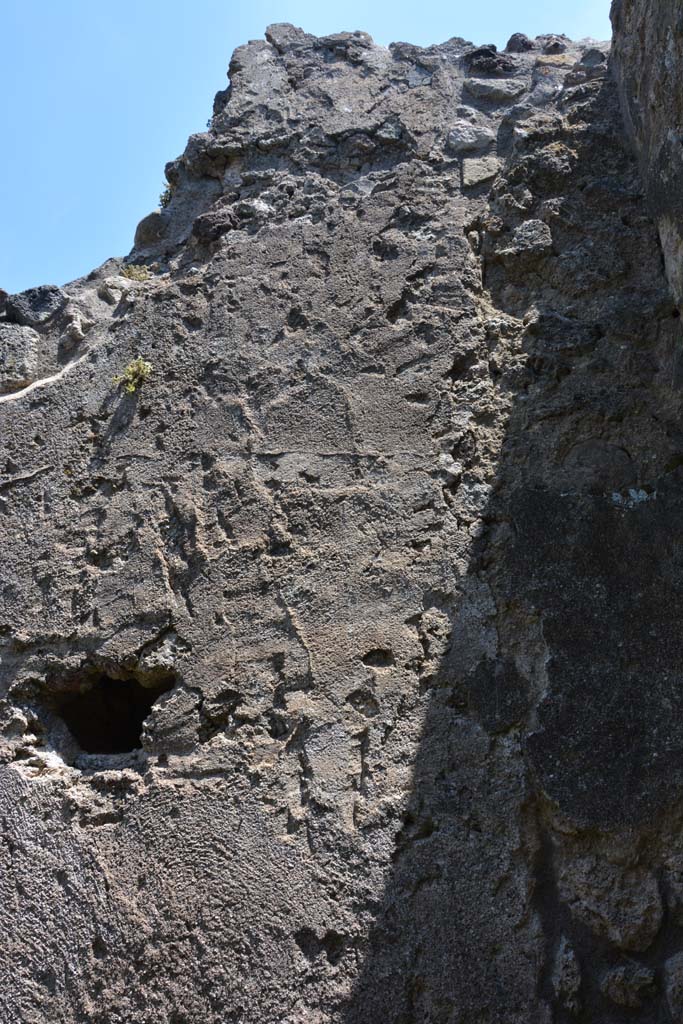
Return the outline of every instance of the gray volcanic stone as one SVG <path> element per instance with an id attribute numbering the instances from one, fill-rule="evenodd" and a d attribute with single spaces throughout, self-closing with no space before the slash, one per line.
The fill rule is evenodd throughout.
<path id="1" fill-rule="evenodd" d="M 657 224 L 669 280 L 679 305 L 683 302 L 683 148 L 680 142 L 680 127 L 683 122 L 683 13 L 678 0 L 658 0 L 653 4 L 645 0 L 612 0 L 611 16 L 615 34 L 614 67 L 628 131 L 637 149 L 642 174 Z"/>
<path id="2" fill-rule="evenodd" d="M 543 221 L 532 219 L 523 222 L 514 229 L 510 242 L 498 251 L 500 256 L 505 262 L 521 258 L 543 256 L 549 254 L 552 248 L 552 235 L 549 227 Z"/>
<path id="3" fill-rule="evenodd" d="M 168 219 L 162 211 L 153 211 L 138 224 L 135 235 L 135 247 L 138 249 L 144 249 L 147 245 L 156 243 L 163 238 L 166 231 L 166 223 Z"/>
<path id="4" fill-rule="evenodd" d="M 22 364 L 0 394 L 0 927 L 1 1024 L 227 1024 L 499 1024 L 680 1019 L 680 929 L 683 922 L 683 660 L 680 638 L 683 615 L 683 340 L 637 160 L 623 126 L 617 84 L 602 57 L 606 44 L 563 40 L 564 53 L 521 48 L 514 57 L 455 38 L 436 46 L 377 46 L 361 31 L 318 38 L 286 24 L 236 50 L 210 122 L 167 167 L 169 203 L 140 223 L 132 252 L 41 298 L 11 297 L 11 315 L 39 316 L 37 329 L 0 319 L 0 349 Z M 639 55 L 637 39 L 619 39 L 621 85 L 668 50 Z M 663 143 L 668 114 L 643 103 L 639 136 Z M 681 226 L 661 163 L 659 217 Z"/>
<path id="5" fill-rule="evenodd" d="M 600 983 L 601 992 L 618 1005 L 631 1008 L 640 1008 L 646 1000 L 654 995 L 655 976 L 653 970 L 647 966 L 635 964 L 630 964 L 613 968 L 605 973 Z"/>
<path id="6" fill-rule="evenodd" d="M 514 73 L 517 68 L 514 59 L 497 52 L 497 48 L 493 45 L 487 45 L 475 49 L 465 54 L 465 65 L 470 72 L 498 75 L 504 75 Z"/>
<path id="7" fill-rule="evenodd" d="M 464 85 L 465 89 L 474 97 L 493 101 L 509 103 L 525 91 L 526 86 L 524 81 L 506 80 L 466 79 Z"/>
<path id="8" fill-rule="evenodd" d="M 666 961 L 664 968 L 664 974 L 667 1006 L 673 1020 L 679 1019 L 683 1013 L 683 954 L 679 952 Z"/>
<path id="9" fill-rule="evenodd" d="M 40 339 L 36 331 L 29 327 L 0 322 L 0 391 L 14 390 L 28 384 L 35 377 L 38 365 Z"/>
<path id="10" fill-rule="evenodd" d="M 465 159 L 463 162 L 463 185 L 467 187 L 476 185 L 494 178 L 500 169 L 501 165 L 498 158 L 490 156 L 486 156 L 478 159 Z"/>
<path id="11" fill-rule="evenodd" d="M 44 285 L 7 297 L 5 305 L 5 315 L 10 322 L 25 326 L 36 327 L 43 325 L 60 311 L 66 303 L 68 298 L 64 291 L 56 286 Z"/>
<path id="12" fill-rule="evenodd" d="M 604 51 L 593 47 L 584 52 L 579 63 L 583 66 L 593 68 L 600 66 L 606 63 L 608 54 Z"/>
<path id="13" fill-rule="evenodd" d="M 580 996 L 581 980 L 581 973 L 580 966 L 573 948 L 565 936 L 561 937 L 557 951 L 552 976 L 552 984 L 556 1000 L 561 1007 L 573 1016 L 579 1013 L 581 1006 Z"/>
<path id="14" fill-rule="evenodd" d="M 536 37 L 536 43 L 540 45 L 543 53 L 548 54 L 560 54 L 566 52 L 570 43 L 566 36 L 562 35 L 547 34 Z"/>
<path id="15" fill-rule="evenodd" d="M 534 43 L 523 33 L 514 33 L 508 41 L 505 48 L 506 52 L 515 53 L 521 53 L 529 51 L 534 48 Z"/>
<path id="16" fill-rule="evenodd" d="M 450 130 L 446 140 L 448 149 L 452 152 L 457 153 L 487 148 L 495 141 L 495 135 L 489 127 L 464 120 L 458 120 Z"/>

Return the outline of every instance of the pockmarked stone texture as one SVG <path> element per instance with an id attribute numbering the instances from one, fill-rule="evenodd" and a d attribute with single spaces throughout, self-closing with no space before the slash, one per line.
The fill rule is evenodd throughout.
<path id="1" fill-rule="evenodd" d="M 29 383 L 33 378 L 37 365 L 37 350 L 40 340 L 38 334 L 30 327 L 4 322 L 0 322 L 0 390 L 4 391 L 17 389 Z"/>
<path id="2" fill-rule="evenodd" d="M 316 38 L 288 24 L 236 50 L 209 124 L 166 169 L 170 201 L 141 221 L 132 252 L 67 285 L 0 297 L 0 930 L 0 1022 L 28 1024 L 554 1024 L 676 1021 L 683 993 L 683 552 L 682 322 L 660 256 L 657 214 L 620 106 L 637 71 L 642 40 L 618 37 L 617 81 L 606 42 L 514 35 L 504 53 L 457 38 L 437 46 L 377 45 L 362 31 Z"/>
<path id="3" fill-rule="evenodd" d="M 613 0 L 611 14 L 615 37 L 614 62 L 627 128 L 636 146 L 644 182 L 658 228 L 668 276 L 677 302 L 683 303 L 683 111 L 683 8 L 678 0 Z"/>

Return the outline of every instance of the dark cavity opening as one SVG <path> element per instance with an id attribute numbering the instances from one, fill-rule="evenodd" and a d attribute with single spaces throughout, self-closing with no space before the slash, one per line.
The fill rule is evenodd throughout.
<path id="1" fill-rule="evenodd" d="M 155 681 L 154 686 L 143 686 L 136 678 L 116 679 L 99 673 L 89 687 L 74 695 L 68 695 L 59 703 L 57 711 L 84 752 L 95 754 L 115 754 L 132 752 L 140 748 L 143 724 L 156 700 L 175 685 L 175 678 L 169 677 Z"/>
<path id="2" fill-rule="evenodd" d="M 393 666 L 395 662 L 392 650 L 388 649 L 377 648 L 369 651 L 362 656 L 362 660 L 365 665 L 369 667 L 380 668 L 387 668 Z"/>

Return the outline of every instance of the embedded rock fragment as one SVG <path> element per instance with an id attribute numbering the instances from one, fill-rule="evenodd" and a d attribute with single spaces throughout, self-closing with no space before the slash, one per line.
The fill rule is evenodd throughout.
<path id="1" fill-rule="evenodd" d="M 562 936 L 556 955 L 552 976 L 553 989 L 560 1005 L 572 1015 L 578 1014 L 581 1007 L 580 999 L 581 977 L 580 967 L 573 949 L 565 936 Z"/>
<path id="2" fill-rule="evenodd" d="M 570 860 L 563 867 L 559 875 L 560 894 L 575 916 L 600 935 L 606 936 L 618 949 L 640 951 L 648 949 L 654 940 L 662 924 L 663 908 L 656 880 L 649 872 L 626 866 L 610 864 L 590 856 Z"/>
<path id="3" fill-rule="evenodd" d="M 0 322 L 0 391 L 7 391 L 23 387 L 32 381 L 37 373 L 40 344 L 39 334 L 29 326 L 23 326 L 13 323 Z"/>
<path id="4" fill-rule="evenodd" d="M 627 965 L 613 968 L 606 972 L 600 983 L 601 991 L 615 1004 L 629 1008 L 640 1008 L 645 1000 L 654 996 L 655 980 L 654 970 L 646 966 L 631 963 Z"/>
<path id="5" fill-rule="evenodd" d="M 544 54 L 558 54 L 566 52 L 570 42 L 566 36 L 562 35 L 547 34 L 536 37 L 536 41 L 540 46 Z"/>
<path id="6" fill-rule="evenodd" d="M 674 1021 L 683 1015 L 683 954 L 677 953 L 665 962 L 664 969 L 664 981 L 668 1011 Z"/>
<path id="7" fill-rule="evenodd" d="M 447 148 L 454 153 L 466 152 L 478 149 L 487 148 L 494 142 L 495 138 L 493 131 L 487 126 L 464 120 L 458 120 L 449 131 L 447 138 Z"/>
<path id="8" fill-rule="evenodd" d="M 516 66 L 514 59 L 498 52 L 494 44 L 480 47 L 469 52 L 465 56 L 465 65 L 471 72 L 485 73 L 493 75 L 503 75 L 514 73 Z"/>
<path id="9" fill-rule="evenodd" d="M 522 53 L 534 49 L 534 43 L 523 33 L 514 33 L 508 41 L 505 48 L 506 52 L 515 53 Z"/>
<path id="10" fill-rule="evenodd" d="M 476 98 L 500 102 L 511 102 L 525 91 L 526 86 L 524 81 L 510 80 L 491 80 L 470 78 L 465 80 L 464 86 L 467 92 Z"/>
<path id="11" fill-rule="evenodd" d="M 463 186 L 468 187 L 478 185 L 484 182 L 489 181 L 496 176 L 500 168 L 500 162 L 498 158 L 494 157 L 483 157 L 478 159 L 465 159 L 463 162 Z"/>
<path id="12" fill-rule="evenodd" d="M 8 296 L 5 303 L 5 316 L 9 322 L 35 328 L 44 324 L 57 314 L 66 304 L 68 298 L 62 289 L 55 286 L 46 285 L 30 289 L 24 292 Z"/>
<path id="13" fill-rule="evenodd" d="M 498 250 L 499 256 L 506 262 L 535 257 L 541 257 L 549 254 L 552 249 L 552 235 L 549 226 L 540 220 L 532 219 L 524 222 L 514 229 L 510 242 Z"/>

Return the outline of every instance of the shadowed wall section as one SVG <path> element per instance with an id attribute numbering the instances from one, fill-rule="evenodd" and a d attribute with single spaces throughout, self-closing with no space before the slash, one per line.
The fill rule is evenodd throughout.
<path id="1" fill-rule="evenodd" d="M 489 329 L 489 392 L 509 401 L 510 414 L 467 575 L 458 594 L 440 604 L 450 620 L 450 639 L 434 674 L 410 803 L 394 852 L 385 897 L 371 934 L 371 948 L 346 1019 L 365 1021 L 659 1021 L 677 1013 L 677 981 L 683 938 L 680 915 L 681 706 L 679 520 L 683 495 L 679 464 L 679 319 L 667 292 L 657 241 L 619 122 L 614 84 L 597 77 L 564 93 L 554 117 L 533 117 L 519 127 L 486 212 L 474 227 L 482 258 Z M 452 452 L 468 469 L 476 462 L 477 434 Z M 553 245 L 515 246 L 515 239 L 541 235 L 547 221 Z M 455 388 L 473 381 L 466 370 Z"/>

